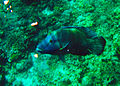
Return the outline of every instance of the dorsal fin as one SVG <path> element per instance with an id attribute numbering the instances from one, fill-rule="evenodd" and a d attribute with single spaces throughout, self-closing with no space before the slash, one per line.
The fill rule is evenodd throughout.
<path id="1" fill-rule="evenodd" d="M 63 26 L 62 29 L 67 28 L 76 28 L 81 30 L 88 36 L 86 37 L 92 38 L 96 38 L 97 36 L 96 32 L 95 32 L 90 29 L 85 27 L 73 26 Z"/>

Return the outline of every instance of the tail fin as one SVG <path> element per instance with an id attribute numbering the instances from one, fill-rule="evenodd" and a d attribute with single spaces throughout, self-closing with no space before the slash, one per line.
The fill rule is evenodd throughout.
<path id="1" fill-rule="evenodd" d="M 104 49 L 106 42 L 104 38 L 102 37 L 98 37 L 92 40 L 90 40 L 90 45 L 89 50 L 88 48 L 89 53 L 94 53 L 92 54 L 100 55 L 104 50 Z"/>

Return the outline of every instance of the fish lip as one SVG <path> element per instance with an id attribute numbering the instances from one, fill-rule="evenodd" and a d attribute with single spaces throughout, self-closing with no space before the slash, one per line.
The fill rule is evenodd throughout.
<path id="1" fill-rule="evenodd" d="M 37 52 L 42 52 L 44 50 L 37 48 L 36 49 Z"/>
<path id="2" fill-rule="evenodd" d="M 49 51 L 46 51 L 42 49 L 38 48 L 36 48 L 36 51 L 40 53 L 45 54 L 43 53 L 49 54 Z"/>

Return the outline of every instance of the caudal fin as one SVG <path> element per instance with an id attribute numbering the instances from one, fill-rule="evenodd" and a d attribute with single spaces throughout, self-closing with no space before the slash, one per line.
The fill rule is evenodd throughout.
<path id="1" fill-rule="evenodd" d="M 104 51 L 104 49 L 106 42 L 104 38 L 102 37 L 96 37 L 95 39 L 91 40 L 90 41 L 90 45 L 88 46 L 90 46 L 88 50 L 89 52 L 94 54 L 99 55 Z"/>

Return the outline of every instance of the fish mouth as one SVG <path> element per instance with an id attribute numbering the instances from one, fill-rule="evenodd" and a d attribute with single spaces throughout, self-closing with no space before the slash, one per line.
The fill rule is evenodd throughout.
<path id="1" fill-rule="evenodd" d="M 44 49 L 36 48 L 36 51 L 43 54 L 46 53 L 47 55 L 48 51 L 42 50 Z"/>
<path id="2" fill-rule="evenodd" d="M 36 49 L 37 52 L 42 52 L 44 50 L 37 48 Z"/>

